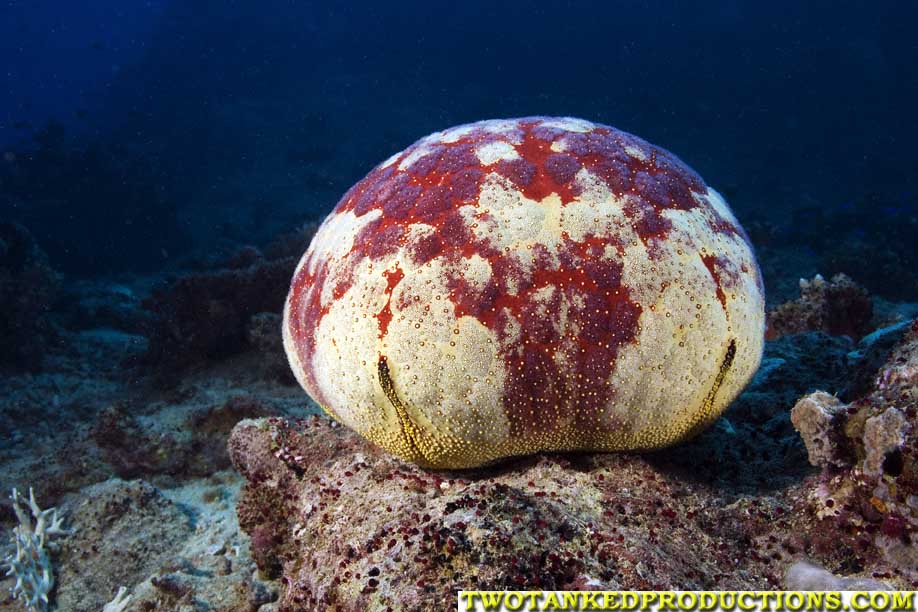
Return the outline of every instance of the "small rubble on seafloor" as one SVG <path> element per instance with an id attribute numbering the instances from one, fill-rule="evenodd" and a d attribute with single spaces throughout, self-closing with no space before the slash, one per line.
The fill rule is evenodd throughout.
<path id="1" fill-rule="evenodd" d="M 513 459 L 487 468 L 458 472 L 425 471 L 384 453 L 323 415 L 288 375 L 280 339 L 279 311 L 293 259 L 312 227 L 263 252 L 247 248 L 221 262 L 217 270 L 199 270 L 164 285 L 145 281 L 60 283 L 39 252 L 27 248 L 19 274 L 37 274 L 36 295 L 22 297 L 42 310 L 21 320 L 31 333 L 28 366 L 1 376 L 0 487 L 33 490 L 42 507 L 57 507 L 71 535 L 57 539 L 51 609 L 98 612 L 124 586 L 131 595 L 126 611 L 178 610 L 273 611 L 335 606 L 341 609 L 434 609 L 461 588 L 548 588 L 593 589 L 705 588 L 766 589 L 792 585 L 855 584 L 907 589 L 918 587 L 915 538 L 918 531 L 916 412 L 918 408 L 918 326 L 915 305 L 877 300 L 846 277 L 802 281 L 802 297 L 771 309 L 764 360 L 753 382 L 713 427 L 686 444 L 646 454 L 546 454 Z M 0 512 L 5 534 L 17 522 L 5 495 Z M 9 234 L 28 247 L 28 234 L 10 228 Z M 20 604 L 6 597 L 0 610 L 20 610 Z"/>

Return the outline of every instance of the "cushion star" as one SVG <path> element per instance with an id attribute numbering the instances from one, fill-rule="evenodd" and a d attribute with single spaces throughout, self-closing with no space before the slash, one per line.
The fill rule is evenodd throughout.
<path id="1" fill-rule="evenodd" d="M 299 382 L 328 414 L 380 446 L 408 460 L 434 468 L 468 468 L 510 456 L 544 451 L 607 451 L 661 448 L 689 437 L 711 424 L 745 386 L 758 366 L 763 348 L 764 304 L 762 281 L 750 242 L 723 198 L 672 153 L 615 128 L 571 118 L 532 117 L 471 123 L 429 135 L 384 162 L 351 188 L 322 224 L 296 270 L 284 311 L 283 332 L 288 359 Z"/>

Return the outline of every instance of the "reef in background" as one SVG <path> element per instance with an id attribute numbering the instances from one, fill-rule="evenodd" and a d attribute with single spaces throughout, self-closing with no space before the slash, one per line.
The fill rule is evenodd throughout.
<path id="1" fill-rule="evenodd" d="M 59 281 L 58 276 L 50 267 L 47 257 L 24 227 L 16 223 L 0 222 L 0 368 L 35 371 L 40 369 L 44 360 L 45 346 L 54 335 L 48 319 L 48 315 L 58 290 Z"/>
<path id="2" fill-rule="evenodd" d="M 448 474 L 416 470 L 378 451 L 325 418 L 289 377 L 279 337 L 279 312 L 289 279 L 283 277 L 308 238 L 308 227 L 260 250 L 238 249 L 174 277 L 61 280 L 32 246 L 27 251 L 40 280 L 22 295 L 31 305 L 22 337 L 40 347 L 41 369 L 0 376 L 0 489 L 34 487 L 41 507 L 58 506 L 75 532 L 52 557 L 57 579 L 56 602 L 61 609 L 96 612 L 124 585 L 133 595 L 131 610 L 206 609 L 271 612 L 296 599 L 337 601 L 342 606 L 403 601 L 429 607 L 450 587 L 549 585 L 577 587 L 723 586 L 766 588 L 783 585 L 784 571 L 809 558 L 839 576 L 878 580 L 909 589 L 916 584 L 895 561 L 914 548 L 914 415 L 901 393 L 914 387 L 914 319 L 918 305 L 883 301 L 844 281 L 809 281 L 803 294 L 771 310 L 770 321 L 782 321 L 783 334 L 766 343 L 764 360 L 753 382 L 716 424 L 691 442 L 651 455 L 540 455 L 473 472 Z M 826 447 L 831 464 L 816 469 L 789 416 L 798 399 L 818 390 L 839 395 L 846 417 L 824 422 L 837 446 Z M 231 449 L 234 461 L 251 482 L 233 471 L 225 443 L 239 420 Z M 0 520 L 8 528 L 16 522 L 8 503 L 1 502 Z M 10 262 L 23 259 L 3 259 L 5 278 L 24 278 Z M 353 516 L 360 516 L 371 535 L 359 534 Z M 868 456 L 881 471 L 863 472 Z M 841 513 L 825 514 L 830 497 Z M 0 612 L 19 608 L 3 598 Z"/>
<path id="3" fill-rule="evenodd" d="M 162 383 L 179 380 L 182 372 L 195 365 L 224 358 L 245 350 L 247 344 L 260 346 L 270 353 L 276 348 L 281 359 L 265 365 L 277 376 L 292 383 L 293 379 L 282 353 L 279 317 L 291 278 L 302 251 L 308 246 L 317 226 L 309 223 L 296 231 L 283 235 L 262 251 L 251 246 L 242 248 L 209 269 L 183 275 L 171 282 L 154 290 L 142 306 L 153 316 L 143 330 L 149 342 L 146 352 L 139 361 L 139 365 L 157 372 Z"/>
<path id="4" fill-rule="evenodd" d="M 820 331 L 833 335 L 846 335 L 857 341 L 864 336 L 870 328 L 873 311 L 873 304 L 867 291 L 844 274 L 838 274 L 828 282 L 819 274 L 811 280 L 801 279 L 800 284 L 801 295 L 798 299 L 781 304 L 768 313 L 766 335 L 766 339 L 776 339 L 785 335 L 814 331 Z"/>

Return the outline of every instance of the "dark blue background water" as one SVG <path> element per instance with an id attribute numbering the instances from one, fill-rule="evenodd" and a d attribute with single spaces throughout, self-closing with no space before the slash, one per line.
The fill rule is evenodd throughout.
<path id="1" fill-rule="evenodd" d="M 0 80 L 0 216 L 18 219 L 32 231 L 56 268 L 75 275 L 149 271 L 172 266 L 189 255 L 218 251 L 242 242 L 265 242 L 280 232 L 327 213 L 346 189 L 377 163 L 427 133 L 459 123 L 487 118 L 542 114 L 578 116 L 633 132 L 678 154 L 729 199 L 757 242 L 793 240 L 811 246 L 815 235 L 867 224 L 858 236 L 862 246 L 884 239 L 884 218 L 893 230 L 915 219 L 918 82 L 918 6 L 910 2 L 540 2 L 518 3 L 162 1 L 113 0 L 82 2 L 5 2 L 0 8 Z"/>

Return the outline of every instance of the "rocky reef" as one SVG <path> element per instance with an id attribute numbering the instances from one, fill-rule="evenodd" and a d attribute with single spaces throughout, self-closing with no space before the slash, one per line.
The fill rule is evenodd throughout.
<path id="1" fill-rule="evenodd" d="M 241 341 L 229 352 L 190 351 L 182 361 L 153 361 L 149 367 L 125 368 L 149 357 L 147 333 L 167 327 L 160 312 L 142 308 L 156 279 L 123 279 L 59 280 L 25 231 L 13 225 L 2 242 L 4 257 L 0 273 L 6 319 L 20 345 L 2 344 L 2 349 L 35 348 L 43 367 L 24 371 L 24 356 L 15 354 L 0 378 L 0 490 L 33 490 L 42 508 L 58 507 L 67 532 L 48 553 L 54 581 L 50 610 L 97 612 L 124 587 L 130 597 L 129 612 L 164 610 L 246 612 L 262 608 L 278 597 L 278 585 L 259 579 L 248 548 L 249 538 L 238 529 L 234 507 L 242 479 L 231 470 L 226 443 L 231 428 L 241 419 L 280 414 L 303 416 L 314 410 L 287 373 L 280 336 L 279 315 L 246 308 L 253 291 L 219 295 L 228 309 L 247 315 L 231 333 Z M 263 283 L 258 287 L 282 298 L 290 278 L 254 279 L 263 266 L 284 265 L 284 249 L 301 250 L 302 232 L 297 231 L 266 247 L 254 260 L 232 267 L 185 272 L 181 278 L 219 278 Z M 7 531 L 17 525 L 17 514 L 6 495 L 0 502 L 0 560 L 11 554 Z M 9 592 L 16 580 L 0 570 L 0 611 L 23 609 Z M 180 332 L 170 347 L 203 346 Z M 193 321 L 179 317 L 177 329 L 193 334 Z M 218 281 L 190 290 L 193 296 L 208 294 Z M 176 292 L 166 302 L 178 301 L 184 294 Z"/>
<path id="2" fill-rule="evenodd" d="M 840 542 L 849 542 L 854 549 L 878 551 L 881 561 L 899 570 L 911 581 L 918 580 L 918 471 L 918 322 L 912 322 L 885 364 L 876 374 L 872 392 L 847 404 L 824 392 L 816 392 L 801 399 L 792 410 L 791 417 L 806 445 L 810 462 L 822 470 L 809 497 L 812 508 L 822 520 L 828 533 L 836 533 Z"/>
<path id="3" fill-rule="evenodd" d="M 812 331 L 821 331 L 833 335 L 846 335 L 856 340 L 866 334 L 869 329 L 873 312 L 873 304 L 867 291 L 844 274 L 837 274 L 827 281 L 819 274 L 810 280 L 800 279 L 801 295 L 798 299 L 784 303 L 768 313 L 766 335 L 767 339 L 775 339 L 784 335 Z"/>
<path id="4" fill-rule="evenodd" d="M 798 540 L 775 534 L 789 531 L 793 498 L 772 499 L 767 502 L 710 500 L 699 487 L 657 469 L 648 459 L 622 454 L 531 457 L 493 468 L 460 473 L 428 472 L 402 462 L 363 443 L 357 436 L 319 416 L 307 421 L 261 420 L 237 424 L 229 445 L 235 466 L 248 479 L 238 510 L 241 527 L 252 536 L 253 556 L 263 570 L 283 577 L 282 609 L 303 609 L 337 605 L 344 609 L 435 609 L 433 603 L 451 599 L 459 588 L 648 589 L 680 585 L 684 588 L 764 588 L 780 585 L 782 562 L 804 549 Z M 759 540 L 751 552 L 738 535 L 752 533 Z M 740 572 L 733 559 L 746 557 Z"/>
<path id="5" fill-rule="evenodd" d="M 717 444 L 777 450 L 787 441 L 789 427 L 764 429 L 760 439 L 744 440 L 726 430 L 743 426 L 748 416 L 727 412 L 735 420 L 689 444 L 650 455 L 610 454 L 538 455 L 472 471 L 444 472 L 421 470 L 372 447 L 349 430 L 320 415 L 298 421 L 275 418 L 242 421 L 234 429 L 229 443 L 233 464 L 246 480 L 238 506 L 239 525 L 252 537 L 252 555 L 261 570 L 282 580 L 281 610 L 336 606 L 345 609 L 431 609 L 461 588 L 648 589 L 658 588 L 767 589 L 784 585 L 785 573 L 798 562 L 815 562 L 837 574 L 904 588 L 918 587 L 914 542 L 916 522 L 915 433 L 918 374 L 918 323 L 914 323 L 877 374 L 872 393 L 846 406 L 829 393 L 813 393 L 798 402 L 792 417 L 818 473 L 804 469 L 783 486 L 744 490 L 707 478 L 701 452 Z M 801 438 L 794 436 L 782 459 L 756 466 L 766 477 L 792 463 Z M 787 423 L 789 405 L 781 416 Z"/>
<path id="6" fill-rule="evenodd" d="M 58 289 L 59 279 L 50 266 L 47 257 L 24 227 L 16 223 L 0 222 L 0 367 L 34 371 L 40 369 L 44 358 L 45 346 L 52 332 L 48 319 L 48 314 Z"/>
<path id="7" fill-rule="evenodd" d="M 202 271 L 183 274 L 171 282 L 157 288 L 142 304 L 152 317 L 145 329 L 149 344 L 140 364 L 160 371 L 162 381 L 173 377 L 177 373 L 204 362 L 216 360 L 245 350 L 249 344 L 270 348 L 269 318 L 256 316 L 265 313 L 279 314 L 300 252 L 309 242 L 316 228 L 310 224 L 282 236 L 263 251 L 250 246 L 239 249 L 221 262 Z M 274 343 L 280 349 L 279 318 Z M 276 376 L 285 376 L 278 368 L 273 367 Z"/>
<path id="8" fill-rule="evenodd" d="M 653 453 L 536 455 L 466 472 L 425 471 L 401 462 L 326 419 L 292 382 L 279 336 L 279 301 L 289 281 L 278 271 L 299 255 L 307 228 L 260 249 L 242 248 L 190 266 L 173 278 L 59 279 L 20 227 L 3 244 L 33 245 L 4 261 L 4 278 L 38 279 L 13 294 L 28 300 L 26 336 L 39 343 L 40 369 L 6 369 L 0 379 L 0 489 L 34 490 L 41 508 L 58 507 L 67 530 L 49 556 L 55 580 L 50 609 L 97 612 L 125 586 L 131 612 L 159 610 L 253 612 L 309 609 L 324 601 L 343 609 L 436 609 L 460 587 L 679 588 L 766 588 L 801 585 L 869 585 L 915 589 L 918 579 L 909 573 L 915 549 L 915 305 L 867 296 L 873 315 L 864 323 L 864 298 L 860 289 L 823 291 L 837 281 L 809 281 L 812 306 L 774 307 L 770 313 L 795 312 L 781 335 L 766 342 L 761 366 L 748 387 L 711 428 L 685 444 Z M 7 496 L 0 496 L 0 521 L 5 533 L 18 523 Z M 22 609 L 10 596 L 0 598 L 0 612 Z M 816 306 L 836 317 L 810 316 Z M 0 575 L 4 594 L 15 580 Z"/>

